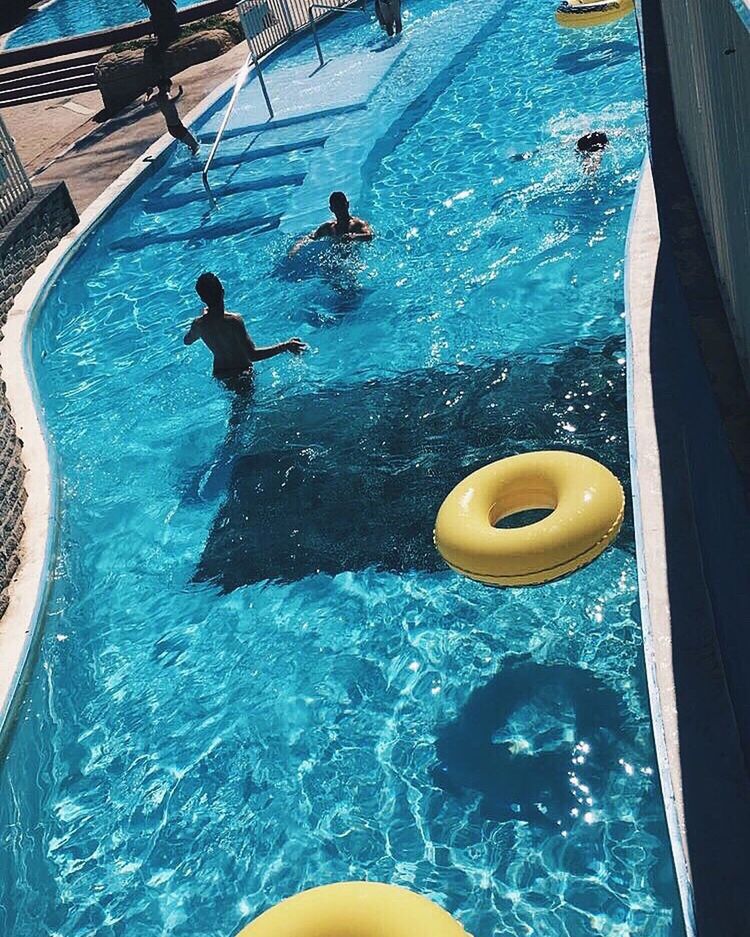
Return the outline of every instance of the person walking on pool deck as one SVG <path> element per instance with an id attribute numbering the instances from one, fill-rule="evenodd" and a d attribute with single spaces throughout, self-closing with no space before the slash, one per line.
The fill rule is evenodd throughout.
<path id="1" fill-rule="evenodd" d="M 174 138 L 184 143 L 190 150 L 192 155 L 196 156 L 200 149 L 198 141 L 182 123 L 175 103 L 183 93 L 181 85 L 177 94 L 172 97 L 168 96 L 173 83 L 166 77 L 159 82 L 154 100 L 165 119 L 167 130 Z M 148 94 L 145 101 L 149 100 Z"/>
<path id="2" fill-rule="evenodd" d="M 328 237 L 344 242 L 350 242 L 371 241 L 374 235 L 369 223 L 350 214 L 349 202 L 345 194 L 340 191 L 333 191 L 329 198 L 329 207 L 335 217 L 335 221 L 329 221 L 322 224 L 314 231 L 298 240 L 290 252 L 290 256 L 294 255 L 300 248 L 311 240 L 317 240 Z"/>
<path id="3" fill-rule="evenodd" d="M 141 0 L 142 4 L 148 9 L 153 32 L 157 40 L 156 47 L 158 53 L 163 54 L 171 43 L 178 39 L 180 28 L 175 0 Z"/>
<path id="4" fill-rule="evenodd" d="M 184 338 L 184 345 L 190 345 L 201 339 L 214 354 L 213 375 L 222 379 L 235 378 L 251 372 L 253 363 L 287 352 L 298 355 L 307 347 L 300 339 L 295 337 L 275 345 L 258 348 L 249 336 L 242 318 L 238 314 L 226 312 L 224 302 L 224 288 L 216 274 L 205 272 L 196 281 L 196 291 L 206 306 L 203 314 L 194 320 Z"/>

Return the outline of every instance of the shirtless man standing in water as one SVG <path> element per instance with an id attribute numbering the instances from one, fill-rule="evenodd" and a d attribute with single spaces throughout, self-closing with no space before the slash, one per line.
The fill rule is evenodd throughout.
<path id="1" fill-rule="evenodd" d="M 275 345 L 258 348 L 249 336 L 241 316 L 224 311 L 224 288 L 216 275 L 212 273 L 203 273 L 196 282 L 196 291 L 206 306 L 204 313 L 193 321 L 184 339 L 184 345 L 190 345 L 201 339 L 214 355 L 213 375 L 224 380 L 239 377 L 250 373 L 254 362 L 267 359 L 286 352 L 299 355 L 307 346 L 297 337 Z"/>
<path id="2" fill-rule="evenodd" d="M 332 238 L 341 242 L 370 242 L 373 238 L 373 232 L 369 223 L 350 214 L 349 202 L 345 194 L 340 191 L 333 191 L 329 198 L 329 205 L 331 212 L 335 215 L 335 220 L 325 222 L 308 235 L 300 238 L 289 253 L 290 257 L 295 255 L 301 247 L 313 240 Z"/>

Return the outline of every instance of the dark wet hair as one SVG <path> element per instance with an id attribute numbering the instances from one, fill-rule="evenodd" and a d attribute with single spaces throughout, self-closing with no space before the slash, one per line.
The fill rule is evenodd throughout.
<path id="1" fill-rule="evenodd" d="M 594 153 L 602 150 L 608 145 L 609 141 L 606 133 L 599 131 L 594 131 L 583 136 L 577 141 L 576 148 L 580 153 Z"/>
<path id="2" fill-rule="evenodd" d="M 202 301 L 209 306 L 213 305 L 220 300 L 223 294 L 223 287 L 218 277 L 213 272 L 204 272 L 198 278 L 195 285 L 195 289 Z"/>
<path id="3" fill-rule="evenodd" d="M 334 214 L 336 211 L 336 206 L 344 207 L 348 209 L 349 205 L 346 195 L 341 191 L 333 191 L 329 198 L 329 205 Z"/>
<path id="4" fill-rule="evenodd" d="M 163 77 L 158 80 L 157 85 L 158 90 L 166 93 L 170 90 L 172 86 L 172 80 L 168 77 Z"/>

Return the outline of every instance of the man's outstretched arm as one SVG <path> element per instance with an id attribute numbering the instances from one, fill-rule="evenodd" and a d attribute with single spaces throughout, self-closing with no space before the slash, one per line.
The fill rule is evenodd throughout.
<path id="1" fill-rule="evenodd" d="M 268 359 L 283 353 L 288 352 L 298 355 L 308 347 L 301 339 L 294 337 L 284 342 L 270 346 L 262 347 L 253 346 L 250 352 L 251 361 L 258 361 Z"/>
<path id="2" fill-rule="evenodd" d="M 286 352 L 298 355 L 307 347 L 299 338 L 295 337 L 284 342 L 264 347 L 257 347 L 250 337 L 242 319 L 240 322 L 244 335 L 244 340 L 249 358 L 252 362 L 265 360 Z"/>
<path id="3" fill-rule="evenodd" d="M 190 345 L 201 338 L 200 331 L 199 319 L 194 319 L 188 331 L 185 335 L 183 340 L 185 345 Z"/>
<path id="4" fill-rule="evenodd" d="M 296 255 L 301 248 L 312 241 L 328 236 L 332 233 L 332 226 L 330 221 L 322 224 L 313 231 L 299 239 L 290 250 L 288 254 L 290 258 Z"/>

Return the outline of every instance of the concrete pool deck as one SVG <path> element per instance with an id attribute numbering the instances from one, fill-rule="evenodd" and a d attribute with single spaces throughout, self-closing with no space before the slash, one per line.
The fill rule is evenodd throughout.
<path id="1" fill-rule="evenodd" d="M 99 124 L 94 118 L 102 104 L 98 92 L 89 92 L 71 98 L 23 105 L 3 110 L 3 116 L 34 184 L 65 181 L 80 214 L 137 159 L 165 133 L 164 119 L 154 105 L 143 107 L 139 100 L 120 114 Z M 174 84 L 183 86 L 184 94 L 178 105 L 183 118 L 217 88 L 232 79 L 247 57 L 247 45 L 242 42 L 219 58 L 193 66 L 175 77 Z"/>

